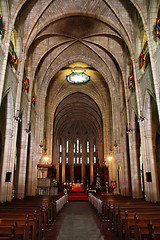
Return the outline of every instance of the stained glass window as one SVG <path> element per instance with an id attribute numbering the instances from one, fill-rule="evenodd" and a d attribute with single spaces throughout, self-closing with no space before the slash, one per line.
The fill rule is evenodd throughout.
<path id="1" fill-rule="evenodd" d="M 79 84 L 86 83 L 90 80 L 90 76 L 87 75 L 87 74 L 80 72 L 82 73 L 75 72 L 71 73 L 72 74 L 66 76 L 66 80 L 70 83 L 75 84 Z"/>
<path id="2" fill-rule="evenodd" d="M 60 143 L 60 152 L 62 152 L 62 145 Z"/>
<path id="3" fill-rule="evenodd" d="M 94 157 L 94 163 L 96 163 L 96 157 Z"/>
<path id="4" fill-rule="evenodd" d="M 96 145 L 94 145 L 94 154 L 96 151 Z"/>
<path id="5" fill-rule="evenodd" d="M 76 145 L 74 142 L 74 148 L 73 152 L 75 153 Z"/>
<path id="6" fill-rule="evenodd" d="M 61 165 L 62 161 L 62 157 L 60 157 L 59 162 Z"/>
<path id="7" fill-rule="evenodd" d="M 79 153 L 79 139 L 77 137 L 77 153 Z"/>
<path id="8" fill-rule="evenodd" d="M 90 162 L 90 158 L 88 156 L 87 158 L 87 164 L 91 163 Z"/>
<path id="9" fill-rule="evenodd" d="M 73 159 L 73 163 L 75 164 L 75 156 Z"/>
<path id="10" fill-rule="evenodd" d="M 68 153 L 69 147 L 69 141 L 67 139 L 66 146 L 66 153 Z"/>
<path id="11" fill-rule="evenodd" d="M 80 144 L 80 153 L 82 153 L 82 144 Z"/>
<path id="12" fill-rule="evenodd" d="M 68 164 L 68 156 L 66 159 L 66 164 Z"/>
<path id="13" fill-rule="evenodd" d="M 89 141 L 87 139 L 87 153 L 89 153 Z"/>
<path id="14" fill-rule="evenodd" d="M 79 164 L 79 157 L 77 157 L 77 164 Z"/>
<path id="15" fill-rule="evenodd" d="M 82 164 L 82 157 L 80 157 L 80 164 Z"/>

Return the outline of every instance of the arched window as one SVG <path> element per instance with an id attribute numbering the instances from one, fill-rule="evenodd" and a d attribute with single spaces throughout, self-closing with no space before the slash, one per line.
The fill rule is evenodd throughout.
<path id="1" fill-rule="evenodd" d="M 150 62 L 150 58 L 148 44 L 146 32 L 144 31 L 145 30 L 141 31 L 140 39 L 141 43 L 141 51 L 139 56 L 140 68 L 144 68 L 142 69 L 145 70 Z"/>
<path id="2" fill-rule="evenodd" d="M 79 139 L 77 137 L 77 153 L 79 153 Z"/>
<path id="3" fill-rule="evenodd" d="M 70 152 L 69 151 L 69 141 L 67 139 L 66 144 L 66 153 Z"/>
<path id="4" fill-rule="evenodd" d="M 93 162 L 95 165 L 96 161 L 96 139 L 94 137 L 93 148 Z"/>
<path id="5" fill-rule="evenodd" d="M 59 152 L 62 153 L 62 140 L 60 139 Z"/>
<path id="6" fill-rule="evenodd" d="M 62 139 L 60 137 L 59 144 L 59 164 L 62 164 Z"/>
<path id="7" fill-rule="evenodd" d="M 82 144 L 80 144 L 80 153 L 82 153 Z"/>
<path id="8" fill-rule="evenodd" d="M 87 153 L 91 152 L 90 151 L 90 144 L 88 139 L 87 141 Z"/>
<path id="9" fill-rule="evenodd" d="M 76 148 L 76 144 L 74 142 L 74 147 L 73 151 L 75 154 Z"/>

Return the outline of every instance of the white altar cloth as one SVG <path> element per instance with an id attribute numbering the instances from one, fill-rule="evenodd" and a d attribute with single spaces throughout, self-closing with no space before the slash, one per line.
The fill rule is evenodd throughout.
<path id="1" fill-rule="evenodd" d="M 56 201 L 56 213 L 58 213 L 63 207 L 67 202 L 68 200 L 67 194 L 65 194 L 65 195 L 61 197 L 61 198 Z"/>
<path id="2" fill-rule="evenodd" d="M 89 200 L 92 205 L 96 208 L 99 214 L 102 214 L 102 201 L 101 200 L 97 198 L 93 195 L 91 193 L 87 194 L 89 195 Z"/>

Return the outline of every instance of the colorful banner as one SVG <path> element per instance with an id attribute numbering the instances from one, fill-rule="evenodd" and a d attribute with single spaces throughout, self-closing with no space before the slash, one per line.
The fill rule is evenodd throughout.
<path id="1" fill-rule="evenodd" d="M 0 35 L 2 35 L 3 31 L 3 26 L 4 28 L 3 21 L 3 17 L 4 16 L 0 15 Z"/>
<path id="2" fill-rule="evenodd" d="M 26 77 L 25 76 L 24 83 L 24 89 L 28 94 L 29 90 L 29 79 Z"/>
<path id="3" fill-rule="evenodd" d="M 156 36 L 157 37 L 160 39 L 160 18 L 159 16 L 156 20 L 156 24 L 155 28 Z"/>
<path id="4" fill-rule="evenodd" d="M 117 185 L 116 182 L 117 181 L 111 181 L 111 188 L 114 189 L 115 189 Z"/>
<path id="5" fill-rule="evenodd" d="M 16 54 L 14 50 L 12 50 L 11 61 L 11 66 L 15 68 L 13 69 L 16 69 L 18 61 L 17 55 Z"/>
<path id="6" fill-rule="evenodd" d="M 130 74 L 128 80 L 128 85 L 130 90 L 133 91 L 135 90 L 135 83 L 133 74 Z"/>
<path id="7" fill-rule="evenodd" d="M 36 95 L 34 91 L 33 90 L 32 97 L 32 103 L 35 107 L 36 98 Z"/>

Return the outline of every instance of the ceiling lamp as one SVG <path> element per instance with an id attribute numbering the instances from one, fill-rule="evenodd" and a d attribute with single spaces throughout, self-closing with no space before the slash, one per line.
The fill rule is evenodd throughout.
<path id="1" fill-rule="evenodd" d="M 85 68 L 83 68 L 78 66 L 76 68 L 75 66 L 72 70 L 72 73 L 71 74 L 66 76 L 66 80 L 70 83 L 75 84 L 79 84 L 86 83 L 90 80 L 90 76 L 89 76 L 85 73 L 83 72 L 85 72 Z"/>
<path id="2" fill-rule="evenodd" d="M 66 76 L 66 79 L 69 83 L 74 84 L 81 84 L 86 83 L 90 80 L 90 76 L 83 72 L 82 71 L 81 73 L 82 69 L 77 69 L 75 68 L 73 72 L 69 75 Z"/>

